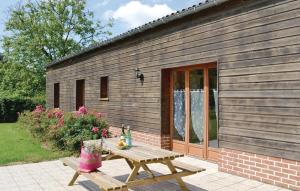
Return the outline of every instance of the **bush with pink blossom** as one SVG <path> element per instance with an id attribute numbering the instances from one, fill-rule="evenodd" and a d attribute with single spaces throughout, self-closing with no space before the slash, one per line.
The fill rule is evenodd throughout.
<path id="1" fill-rule="evenodd" d="M 32 112 L 25 112 L 20 114 L 19 121 L 21 125 L 29 130 L 33 136 L 38 138 L 44 142 L 49 142 L 56 147 L 63 150 L 67 150 L 73 152 L 80 152 L 80 146 L 81 141 L 89 140 L 94 139 L 99 139 L 102 137 L 108 137 L 110 134 L 108 129 L 108 125 L 100 112 L 90 111 L 85 107 L 80 107 L 78 111 L 72 112 L 64 112 L 59 109 L 46 109 L 41 106 L 36 106 L 36 109 Z"/>

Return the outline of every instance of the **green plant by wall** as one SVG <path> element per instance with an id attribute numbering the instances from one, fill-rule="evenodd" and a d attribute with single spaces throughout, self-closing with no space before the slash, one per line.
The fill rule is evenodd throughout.
<path id="1" fill-rule="evenodd" d="M 21 114 L 19 118 L 19 122 L 22 126 L 30 131 L 33 136 L 38 138 L 43 142 L 49 142 L 58 149 L 70 151 L 77 154 L 80 150 L 81 145 L 81 141 L 89 140 L 94 139 L 100 139 L 104 128 L 108 131 L 108 125 L 104 119 L 102 118 L 101 113 L 88 111 L 85 107 L 81 107 L 78 111 L 74 112 L 64 112 L 59 109 L 46 109 L 42 106 L 36 106 L 35 110 L 31 112 L 25 112 Z"/>
<path id="2" fill-rule="evenodd" d="M 17 121 L 18 117 L 18 114 L 22 112 L 27 110 L 32 111 L 35 107 L 37 105 L 45 105 L 45 102 L 43 98 L 26 98 L 18 96 L 14 96 L 10 97 L 6 96 L 4 97 L 0 96 L 0 122 L 13 122 Z"/>

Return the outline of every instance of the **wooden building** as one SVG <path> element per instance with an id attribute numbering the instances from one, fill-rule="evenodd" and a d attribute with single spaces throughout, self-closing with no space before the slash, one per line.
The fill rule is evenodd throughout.
<path id="1" fill-rule="evenodd" d="M 84 104 L 88 109 L 93 109 L 105 113 L 114 133 L 119 133 L 121 124 L 131 125 L 134 139 L 208 160 L 219 161 L 219 170 L 300 191 L 300 41 L 300 0 L 213 0 L 186 9 L 149 23 L 92 47 L 49 64 L 47 68 L 47 103 L 49 107 L 58 107 L 67 111 L 73 111 Z"/>

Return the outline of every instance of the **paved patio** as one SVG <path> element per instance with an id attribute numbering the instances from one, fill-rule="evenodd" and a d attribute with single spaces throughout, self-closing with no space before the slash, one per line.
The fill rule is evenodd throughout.
<path id="1" fill-rule="evenodd" d="M 74 172 L 71 168 L 63 166 L 60 161 L 56 160 L 57 161 L 51 161 L 29 164 L 19 165 L 0 167 L 0 190 L 11 191 L 17 191 L 15 190 L 25 191 L 29 190 L 33 191 L 37 191 L 41 190 L 50 191 L 72 190 L 77 191 L 95 191 L 100 190 L 92 182 L 81 176 L 73 187 L 68 187 L 67 184 L 71 178 Z M 184 157 L 179 160 L 199 166 L 207 168 L 207 171 L 184 178 L 184 180 L 191 191 L 241 191 L 251 190 L 252 191 L 282 191 L 287 190 L 281 188 L 255 181 L 220 172 L 217 169 L 217 165 L 203 161 L 188 157 Z M 126 179 L 130 170 L 125 161 L 121 160 L 115 160 L 113 161 L 106 161 L 101 169 L 101 170 L 110 175 L 111 175 L 120 180 Z M 139 187 L 132 190 L 136 191 L 180 191 L 179 186 L 173 181 L 169 181 L 149 186 Z M 162 165 L 152 164 L 154 165 L 148 165 L 157 173 L 163 173 L 169 170 Z M 145 176 L 142 172 L 140 176 Z"/>

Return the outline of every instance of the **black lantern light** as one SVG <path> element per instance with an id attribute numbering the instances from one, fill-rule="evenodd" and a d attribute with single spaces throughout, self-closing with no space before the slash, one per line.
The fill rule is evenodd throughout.
<path id="1" fill-rule="evenodd" d="M 144 77 L 143 72 L 142 74 L 139 68 L 136 68 L 135 71 L 136 77 L 138 80 L 139 78 L 142 83 L 143 83 L 144 79 Z"/>

